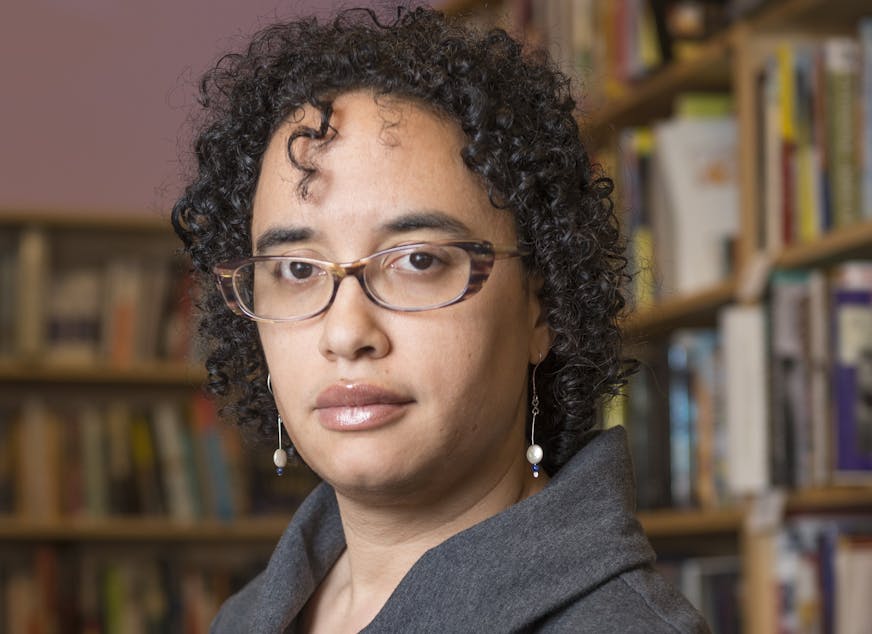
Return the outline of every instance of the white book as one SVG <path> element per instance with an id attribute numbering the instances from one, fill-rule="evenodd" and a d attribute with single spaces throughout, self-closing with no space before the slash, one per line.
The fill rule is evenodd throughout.
<path id="1" fill-rule="evenodd" d="M 737 129 L 734 117 L 698 119 L 674 119 L 655 126 L 655 187 L 663 188 L 667 203 L 664 208 L 670 219 L 664 224 L 672 229 L 671 248 L 666 249 L 655 243 L 656 257 L 663 269 L 672 271 L 672 280 L 666 281 L 673 287 L 666 290 L 681 293 L 689 293 L 702 290 L 724 279 L 729 242 L 737 235 L 739 218 L 736 158 Z"/>
<path id="2" fill-rule="evenodd" d="M 721 310 L 720 323 L 723 340 L 723 352 L 725 383 L 725 412 L 728 454 L 727 480 L 730 491 L 737 495 L 761 493 L 768 488 L 770 481 L 768 458 L 769 452 L 769 441 L 767 429 L 768 395 L 765 318 L 763 309 L 759 305 L 749 306 L 731 306 Z"/>
<path id="3" fill-rule="evenodd" d="M 178 408 L 172 403 L 164 401 L 158 403 L 154 409 L 154 429 L 167 498 L 167 506 L 173 519 L 189 521 L 195 519 L 195 506 L 188 480 L 185 452 L 183 445 L 181 425 L 185 423 L 180 419 Z"/>
<path id="4" fill-rule="evenodd" d="M 836 634 L 867 634 L 872 620 L 872 564 L 872 543 L 854 544 L 847 538 L 842 538 L 837 546 L 835 556 L 835 630 Z"/>

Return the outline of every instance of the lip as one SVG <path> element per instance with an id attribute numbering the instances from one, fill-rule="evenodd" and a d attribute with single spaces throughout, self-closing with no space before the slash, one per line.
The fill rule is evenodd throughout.
<path id="1" fill-rule="evenodd" d="M 316 397 L 315 408 L 320 424 L 327 429 L 341 431 L 362 430 L 373 429 L 392 422 L 403 415 L 414 399 L 377 386 L 359 383 L 360 384 L 337 384 L 329 386 Z"/>

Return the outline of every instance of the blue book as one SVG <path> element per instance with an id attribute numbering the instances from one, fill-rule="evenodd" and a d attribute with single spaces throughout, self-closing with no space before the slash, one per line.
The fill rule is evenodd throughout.
<path id="1" fill-rule="evenodd" d="M 833 450 L 833 469 L 835 480 L 872 479 L 872 288 L 854 288 L 834 288 L 833 297 L 834 363 L 834 386 L 835 435 Z"/>
<path id="2" fill-rule="evenodd" d="M 680 507 L 690 506 L 695 502 L 693 488 L 695 463 L 694 456 L 695 438 L 695 415 L 690 382 L 691 380 L 689 362 L 690 348 L 691 343 L 686 336 L 678 335 L 670 344 L 668 352 L 669 376 L 669 399 L 671 495 L 673 505 Z"/>

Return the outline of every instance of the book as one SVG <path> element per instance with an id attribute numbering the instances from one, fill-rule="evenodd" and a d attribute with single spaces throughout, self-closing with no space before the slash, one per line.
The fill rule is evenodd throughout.
<path id="1" fill-rule="evenodd" d="M 99 270 L 85 267 L 53 272 L 47 304 L 46 358 L 52 362 L 87 365 L 96 362 L 100 355 L 100 332 L 101 282 Z"/>
<path id="2" fill-rule="evenodd" d="M 769 323 L 771 391 L 770 462 L 772 485 L 793 488 L 798 486 L 804 474 L 811 474 L 811 434 L 810 405 L 807 400 L 810 368 L 805 345 L 808 316 L 809 275 L 804 271 L 779 271 L 772 275 Z"/>
<path id="3" fill-rule="evenodd" d="M 129 515 L 139 512 L 139 504 L 131 448 L 130 428 L 131 414 L 127 402 L 113 401 L 105 408 L 105 425 L 106 439 L 104 445 L 107 455 L 107 477 L 109 512 L 114 515 Z"/>
<path id="4" fill-rule="evenodd" d="M 108 467 L 107 452 L 105 446 L 105 421 L 102 413 L 95 405 L 85 405 L 79 411 L 80 446 L 81 448 L 85 487 L 85 495 L 84 514 L 91 518 L 102 518 L 109 514 L 109 502 Z"/>
<path id="5" fill-rule="evenodd" d="M 731 494 L 736 495 L 759 493 L 767 489 L 771 482 L 769 470 L 769 440 L 767 430 L 768 404 L 766 358 L 767 345 L 764 309 L 759 306 L 728 306 L 720 312 L 719 317 L 723 356 L 723 371 L 725 384 L 724 403 L 725 428 L 728 459 L 728 485 Z"/>
<path id="6" fill-rule="evenodd" d="M 627 388 L 626 425 L 632 458 L 637 492 L 637 506 L 643 509 L 664 508 L 672 505 L 671 467 L 670 460 L 671 448 L 670 439 L 669 388 L 668 384 L 669 374 L 667 348 L 664 344 L 651 347 L 640 361 L 639 371 L 630 378 Z"/>
<path id="7" fill-rule="evenodd" d="M 24 359 L 36 358 L 43 352 L 45 337 L 44 323 L 45 300 L 44 293 L 49 267 L 49 251 L 48 238 L 43 230 L 36 228 L 27 228 L 20 233 L 18 244 L 18 258 L 15 268 L 18 274 L 14 286 L 17 293 L 16 355 Z"/>
<path id="8" fill-rule="evenodd" d="M 697 467 L 695 460 L 696 434 L 696 405 L 691 396 L 690 347 L 694 344 L 686 339 L 690 336 L 678 334 L 673 337 L 668 351 L 669 367 L 669 397 L 671 488 L 672 505 L 680 507 L 689 507 L 694 505 L 693 475 Z"/>
<path id="9" fill-rule="evenodd" d="M 872 15 L 860 20 L 858 29 L 859 37 L 861 79 L 860 80 L 860 123 L 862 134 L 860 142 L 861 146 L 860 155 L 860 172 L 862 180 L 861 209 L 863 218 L 872 219 Z"/>
<path id="10" fill-rule="evenodd" d="M 843 263 L 837 272 L 832 293 L 833 353 L 833 388 L 834 410 L 833 472 L 837 480 L 860 480 L 869 481 L 872 476 L 872 282 L 872 263 Z"/>
<path id="11" fill-rule="evenodd" d="M 719 634 L 740 633 L 741 617 L 739 594 L 741 581 L 741 561 L 736 555 L 721 555 L 719 556 L 693 557 L 682 560 L 679 565 L 677 586 L 694 607 L 698 609 L 712 629 Z"/>
<path id="12" fill-rule="evenodd" d="M 653 304 L 658 294 L 654 263 L 655 257 L 655 247 L 649 211 L 652 182 L 651 181 L 650 165 L 654 147 L 654 139 L 652 131 L 648 128 L 632 128 L 621 132 L 619 143 L 620 179 L 619 186 L 624 205 L 627 209 L 628 253 L 629 260 L 628 265 L 633 274 L 632 287 L 632 298 L 637 308 L 643 308 Z"/>
<path id="13" fill-rule="evenodd" d="M 0 231 L 0 297 L 9 299 L 0 303 L 0 359 L 13 357 L 16 352 L 16 331 L 18 318 L 17 313 L 18 308 L 16 301 L 18 294 L 17 286 L 18 270 L 18 252 L 17 237 L 13 232 Z"/>
<path id="14" fill-rule="evenodd" d="M 20 411 L 20 429 L 17 451 L 17 468 L 20 479 L 20 484 L 17 506 L 20 516 L 39 521 L 56 520 L 60 514 L 60 475 L 58 468 L 60 461 L 59 422 L 40 398 L 28 398 L 22 403 Z M 34 448 L 38 448 L 38 459 L 32 459 Z"/>
<path id="15" fill-rule="evenodd" d="M 131 412 L 130 425 L 130 449 L 140 513 L 147 515 L 160 515 L 166 512 L 165 499 L 162 487 L 161 474 L 152 426 L 147 414 L 139 408 Z"/>
<path id="16" fill-rule="evenodd" d="M 17 445 L 15 425 L 15 414 L 13 408 L 0 405 L 0 515 L 9 515 L 15 511 L 17 480 L 16 469 L 16 449 Z"/>
<path id="17" fill-rule="evenodd" d="M 118 367 L 130 367 L 137 358 L 137 349 L 138 333 L 141 327 L 140 320 L 140 311 L 142 307 L 142 271 L 138 262 L 124 258 L 116 258 L 107 263 L 105 273 L 105 283 L 102 327 L 103 337 L 103 356 L 110 365 Z"/>
<path id="18" fill-rule="evenodd" d="M 859 634 L 865 630 L 872 621 L 872 565 L 872 533 L 860 536 L 842 535 L 837 541 L 834 564 L 835 572 L 836 593 L 834 615 L 834 630 L 839 633 L 852 634 Z"/>
<path id="19" fill-rule="evenodd" d="M 662 276 L 665 292 L 690 293 L 701 290 L 724 279 L 729 272 L 731 244 L 738 230 L 738 206 L 736 172 L 736 124 L 733 117 L 697 119 L 676 119 L 660 123 L 655 127 L 654 176 L 661 190 L 662 202 L 652 211 L 658 270 Z"/>
<path id="20" fill-rule="evenodd" d="M 199 454 L 198 462 L 201 468 L 199 473 L 205 500 L 208 511 L 207 515 L 223 520 L 230 520 L 237 514 L 229 466 L 222 437 L 217 420 L 218 416 L 215 403 L 202 394 L 197 394 L 192 398 L 191 409 L 194 442 Z"/>
<path id="21" fill-rule="evenodd" d="M 197 518 L 197 509 L 194 499 L 195 493 L 189 477 L 189 468 L 186 462 L 190 459 L 185 450 L 183 437 L 185 424 L 176 405 L 169 401 L 160 401 L 153 407 L 153 421 L 156 444 L 158 452 L 160 468 L 165 486 L 166 502 L 170 517 L 187 522 Z"/>
<path id="22" fill-rule="evenodd" d="M 827 151 L 831 185 L 830 191 L 834 226 L 841 227 L 851 225 L 860 219 L 858 175 L 856 159 L 857 147 L 857 129 L 854 111 L 858 90 L 859 43 L 854 39 L 849 37 L 831 37 L 823 41 L 827 111 Z"/>

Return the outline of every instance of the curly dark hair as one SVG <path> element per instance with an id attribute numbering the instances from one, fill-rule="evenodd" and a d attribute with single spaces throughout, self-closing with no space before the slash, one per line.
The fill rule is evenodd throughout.
<path id="1" fill-rule="evenodd" d="M 277 126 L 306 104 L 321 111 L 321 125 L 301 133 L 322 140 L 329 131 L 332 99 L 343 93 L 361 89 L 412 100 L 444 114 L 460 126 L 468 141 L 461 153 L 466 166 L 480 177 L 494 205 L 515 215 L 519 247 L 526 252 L 525 267 L 542 278 L 541 299 L 555 341 L 536 376 L 542 411 L 536 438 L 544 450 L 544 469 L 553 474 L 582 446 L 584 433 L 596 423 L 598 402 L 624 385 L 630 367 L 622 358 L 618 320 L 625 307 L 626 260 L 611 197 L 614 185 L 591 160 L 581 140 L 568 78 L 540 51 L 529 51 L 499 28 L 482 34 L 430 8 L 398 9 L 395 21 L 386 25 L 369 9 L 346 10 L 326 24 L 312 18 L 272 25 L 257 33 L 244 53 L 226 55 L 202 78 L 199 95 L 205 119 L 195 145 L 199 171 L 173 208 L 172 221 L 202 285 L 200 333 L 207 348 L 208 390 L 225 399 L 224 412 L 266 437 L 272 437 L 277 411 L 266 386 L 267 369 L 255 323 L 228 311 L 212 280 L 213 265 L 251 254 L 251 209 L 262 157 Z M 309 175 L 300 183 L 303 196 Z"/>

